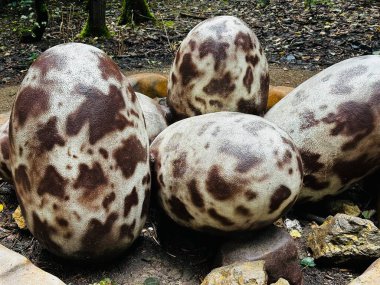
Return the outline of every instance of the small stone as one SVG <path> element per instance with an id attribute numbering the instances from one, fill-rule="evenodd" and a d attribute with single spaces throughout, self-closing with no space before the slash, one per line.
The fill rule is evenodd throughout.
<path id="1" fill-rule="evenodd" d="M 379 284 L 380 276 L 380 259 L 378 259 L 370 265 L 364 273 L 355 279 L 351 281 L 348 285 L 377 285 Z"/>
<path id="2" fill-rule="evenodd" d="M 311 231 L 307 238 L 307 246 L 311 249 L 314 258 L 320 261 L 338 263 L 340 264 L 348 262 L 361 261 L 367 261 L 380 257 L 380 230 L 369 220 L 342 214 L 338 214 L 333 217 L 329 216 L 321 226 L 314 224 L 311 227 Z"/>
<path id="3" fill-rule="evenodd" d="M 36 284 L 53 285 L 66 285 L 56 277 L 46 272 L 32 264 L 30 261 L 21 255 L 1 245 L 0 246 L 0 284 L 15 284 L 32 285 Z"/>
<path id="4" fill-rule="evenodd" d="M 272 283 L 269 285 L 290 285 L 290 283 L 286 280 L 282 278 L 280 278 L 276 283 Z"/>
<path id="5" fill-rule="evenodd" d="M 231 264 L 240 261 L 247 261 L 264 260 L 269 282 L 275 282 L 282 277 L 289 281 L 290 284 L 295 285 L 303 285 L 303 275 L 299 261 L 297 247 L 292 237 L 283 229 L 273 226 L 271 226 L 251 234 L 246 234 L 244 238 L 237 239 L 232 239 L 222 244 L 215 261 L 217 266 L 221 266 Z"/>
<path id="6" fill-rule="evenodd" d="M 213 270 L 209 273 L 201 284 L 202 285 L 267 285 L 267 275 L 265 271 L 264 266 L 265 262 L 261 260 L 260 261 L 235 263 L 230 265 L 217 268 Z"/>
<path id="7" fill-rule="evenodd" d="M 351 201 L 347 200 L 329 200 L 331 201 L 327 201 L 326 208 L 327 206 L 327 213 L 331 215 L 336 215 L 334 214 L 340 213 L 352 216 L 357 217 L 361 214 L 361 212 L 360 208 Z"/>

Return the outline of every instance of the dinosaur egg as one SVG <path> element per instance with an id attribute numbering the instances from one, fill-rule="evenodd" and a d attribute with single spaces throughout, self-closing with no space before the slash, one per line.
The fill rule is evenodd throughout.
<path id="1" fill-rule="evenodd" d="M 158 102 L 143 94 L 136 92 L 138 99 L 142 109 L 145 121 L 147 133 L 149 138 L 149 142 L 152 142 L 157 135 L 164 129 L 168 126 L 167 122 L 165 108 L 158 103 Z"/>
<path id="2" fill-rule="evenodd" d="M 258 229 L 272 223 L 287 211 L 297 199 L 302 181 L 302 163 L 298 152 L 290 138 L 287 134 L 275 125 L 257 116 L 233 112 L 218 112 L 187 118 L 171 125 L 158 135 L 151 145 L 151 159 L 154 163 L 154 178 L 158 186 L 158 195 L 160 203 L 168 215 L 178 223 L 196 230 L 218 232 L 226 232 Z"/>
<path id="3" fill-rule="evenodd" d="M 204 21 L 193 28 L 182 42 L 176 55 L 170 72 L 168 86 L 168 104 L 177 118 L 188 117 L 208 113 L 222 111 L 235 111 L 253 114 L 263 114 L 266 108 L 269 84 L 268 64 L 265 55 L 258 39 L 251 29 L 241 20 L 232 16 L 219 16 Z"/>
<path id="4" fill-rule="evenodd" d="M 303 83 L 291 92 L 268 111 L 264 118 L 275 123 L 289 134 L 293 139 L 301 154 L 305 172 L 304 185 L 300 195 L 300 200 L 317 201 L 328 195 L 336 195 L 347 189 L 350 185 L 379 168 L 380 161 L 380 56 L 374 55 L 358 57 L 346 60 L 329 67 Z"/>
<path id="5" fill-rule="evenodd" d="M 139 234 L 146 220 L 150 189 L 150 176 L 148 146 L 148 139 L 144 124 L 142 111 L 135 94 L 128 82 L 115 63 L 102 51 L 92 46 L 76 43 L 70 43 L 56 46 L 45 51 L 30 67 L 20 87 L 14 103 L 10 120 L 10 163 L 20 205 L 28 227 L 37 240 L 50 251 L 61 256 L 77 259 L 96 259 L 118 255 L 131 244 Z"/>
<path id="6" fill-rule="evenodd" d="M 10 168 L 9 149 L 9 119 L 10 113 L 5 113 L 7 114 L 1 114 L 0 117 L 1 115 L 0 121 L 4 121 L 0 127 L 0 178 L 1 178 L 9 183 L 12 183 L 12 176 Z"/>

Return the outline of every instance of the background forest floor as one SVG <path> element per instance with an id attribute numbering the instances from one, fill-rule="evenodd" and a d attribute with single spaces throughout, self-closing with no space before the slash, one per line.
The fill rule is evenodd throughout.
<path id="1" fill-rule="evenodd" d="M 268 6 L 261 8 L 256 1 L 230 0 L 197 0 L 168 0 L 148 1 L 152 11 L 157 19 L 157 24 L 148 23 L 133 27 L 116 25 L 120 14 L 121 2 L 115 0 L 107 1 L 106 22 L 113 35 L 111 39 L 95 38 L 81 39 L 77 37 L 83 26 L 87 16 L 84 1 L 48 1 L 50 20 L 42 41 L 34 44 L 21 44 L 19 40 L 21 31 L 30 25 L 34 18 L 28 0 L 20 0 L 0 10 L 0 84 L 7 85 L 20 83 L 28 67 L 37 56 L 49 47 L 62 43 L 76 41 L 88 43 L 103 49 L 125 70 L 134 71 L 144 68 L 160 68 L 171 64 L 175 52 L 183 38 L 197 23 L 209 17 L 220 15 L 233 15 L 242 19 L 254 30 L 264 47 L 269 63 L 280 65 L 294 66 L 304 69 L 319 69 L 351 57 L 367 54 L 378 54 L 380 50 L 380 1 L 362 0 L 353 1 L 341 0 L 332 0 L 326 5 L 319 4 L 311 9 L 305 9 L 304 0 L 271 0 Z"/>
<path id="2" fill-rule="evenodd" d="M 84 5 L 81 1 L 62 1 L 50 0 L 48 5 L 50 21 L 42 42 L 22 45 L 19 41 L 19 34 L 33 19 L 29 5 L 11 4 L 0 10 L 0 88 L 0 112 L 8 111 L 17 89 L 30 64 L 47 48 L 62 43 L 76 41 L 83 42 L 99 47 L 108 53 L 127 74 L 146 71 L 151 71 L 167 73 L 175 52 L 181 41 L 196 24 L 209 17 L 219 15 L 234 15 L 242 19 L 254 30 L 264 47 L 270 66 L 272 84 L 295 86 L 310 77 L 318 70 L 347 58 L 368 54 L 378 54 L 380 50 L 380 4 L 366 0 L 350 1 L 334 0 L 328 5 L 319 5 L 311 9 L 305 9 L 303 0 L 272 0 L 270 5 L 260 9 L 256 1 L 229 0 L 209 1 L 204 0 L 192 1 L 167 0 L 149 1 L 150 6 L 158 21 L 156 25 L 148 23 L 133 27 L 117 26 L 117 19 L 120 13 L 120 1 L 107 1 L 107 24 L 113 35 L 110 39 L 97 38 L 77 39 L 87 17 Z M 152 211 L 150 219 L 142 235 L 124 257 L 114 262 L 94 267 L 59 260 L 41 248 L 39 244 L 28 231 L 18 229 L 11 217 L 11 213 L 17 205 L 14 193 L 6 190 L 8 186 L 2 184 L 0 194 L 1 201 L 6 203 L 7 207 L 0 215 L 0 243 L 30 258 L 35 264 L 59 277 L 64 281 L 71 284 L 90 284 L 108 276 L 118 284 L 142 284 L 146 277 L 157 277 L 164 284 L 199 284 L 201 279 L 211 270 L 209 261 L 215 246 L 215 241 L 183 230 L 169 223 L 157 227 L 155 211 Z M 362 269 L 352 269 L 318 266 L 304 269 L 305 285 L 343 285 L 359 274 Z M 300 252 L 304 256 L 307 252 L 302 240 L 299 240 Z"/>

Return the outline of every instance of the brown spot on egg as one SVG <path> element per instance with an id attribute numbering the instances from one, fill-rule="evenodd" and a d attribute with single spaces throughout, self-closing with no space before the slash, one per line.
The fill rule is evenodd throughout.
<path id="1" fill-rule="evenodd" d="M 188 211 L 185 204 L 179 199 L 177 197 L 173 196 L 168 200 L 168 205 L 169 203 L 171 213 L 172 213 L 177 217 L 182 220 L 188 222 L 194 218 Z"/>
<path id="2" fill-rule="evenodd" d="M 66 57 L 60 54 L 60 55 L 55 54 L 55 52 L 51 50 L 48 50 L 43 53 L 35 60 L 31 66 L 31 67 L 39 69 L 40 73 L 40 78 L 41 76 L 44 81 L 48 71 L 50 71 L 56 69 L 63 70 L 66 66 Z M 37 78 L 33 77 L 33 81 Z"/>
<path id="3" fill-rule="evenodd" d="M 351 150 L 356 147 L 359 142 L 367 136 L 373 131 L 375 127 L 374 123 L 375 121 L 374 114 L 372 110 L 370 105 L 366 103 L 357 102 L 353 101 L 349 101 L 343 103 L 338 106 L 336 113 L 329 113 L 322 121 L 327 124 L 335 124 L 335 127 L 331 130 L 330 134 L 334 136 L 341 135 L 353 138 L 341 146 L 343 151 Z"/>
<path id="4" fill-rule="evenodd" d="M 111 77 L 115 78 L 117 81 L 121 82 L 123 77 L 118 66 L 116 64 L 111 58 L 104 54 L 95 53 L 98 57 L 98 67 L 101 72 L 101 75 L 103 79 L 107 80 Z"/>
<path id="5" fill-rule="evenodd" d="M 249 144 L 244 144 L 239 145 L 230 141 L 226 140 L 222 142 L 222 146 L 217 150 L 221 153 L 223 153 L 233 157 L 237 159 L 237 167 L 234 169 L 240 173 L 245 173 L 257 166 L 263 161 L 263 158 L 258 156 L 259 153 L 255 152 L 254 151 Z"/>
<path id="6" fill-rule="evenodd" d="M 311 128 L 312 127 L 316 126 L 321 122 L 318 120 L 316 120 L 315 115 L 315 113 L 309 110 L 307 110 L 302 113 L 300 113 L 300 120 L 301 124 L 300 127 L 300 131 Z"/>
<path id="7" fill-rule="evenodd" d="M 198 132 L 197 133 L 198 136 L 202 136 L 209 128 L 211 126 L 216 123 L 213 121 L 209 121 L 207 122 L 202 125 L 201 126 Z"/>
<path id="8" fill-rule="evenodd" d="M 150 185 L 151 180 L 151 176 L 150 173 L 148 173 L 143 177 L 142 182 L 142 184 L 145 185 Z"/>
<path id="9" fill-rule="evenodd" d="M 34 211 L 32 215 L 33 219 L 33 233 L 35 237 L 39 242 L 50 250 L 56 253 L 60 253 L 62 250 L 60 246 L 55 242 L 53 240 L 50 236 L 57 233 L 55 232 L 57 232 L 55 228 L 49 225 L 47 221 L 42 222 L 42 221 L 39 217 Z"/>
<path id="10" fill-rule="evenodd" d="M 187 154 L 186 152 L 183 152 L 179 154 L 179 155 L 173 162 L 173 177 L 176 178 L 182 178 L 185 173 L 187 168 L 187 164 L 186 160 Z"/>
<path id="11" fill-rule="evenodd" d="M 200 115 L 203 113 L 199 110 L 201 109 L 199 109 L 193 105 L 190 99 L 189 100 L 188 98 L 187 103 L 190 109 L 194 114 L 195 115 Z"/>
<path id="12" fill-rule="evenodd" d="M 239 205 L 239 206 L 235 208 L 235 213 L 236 213 L 241 216 L 251 216 L 251 214 L 250 210 L 242 205 Z"/>
<path id="13" fill-rule="evenodd" d="M 15 101 L 14 106 L 14 116 L 19 124 L 23 126 L 26 121 L 29 117 L 37 117 L 46 112 L 49 108 L 49 93 L 44 89 L 40 88 L 36 88 L 29 86 L 25 86 L 27 87 L 22 88 L 18 94 Z"/>
<path id="14" fill-rule="evenodd" d="M 351 181 L 362 177 L 367 174 L 372 170 L 379 165 L 380 161 L 379 157 L 372 157 L 369 155 L 364 153 L 356 158 L 351 160 L 344 160 L 342 159 L 335 161 L 332 169 L 338 176 L 343 184 L 349 183 Z"/>
<path id="15" fill-rule="evenodd" d="M 202 98 L 196 96 L 195 98 L 194 96 L 194 100 L 200 103 L 205 106 L 206 106 L 206 100 Z"/>
<path id="16" fill-rule="evenodd" d="M 257 193 L 254 192 L 250 190 L 246 191 L 245 190 L 244 194 L 248 202 L 249 201 L 250 201 L 256 198 L 257 197 Z"/>
<path id="17" fill-rule="evenodd" d="M 112 233 L 112 228 L 115 222 L 118 218 L 118 214 L 116 212 L 112 212 L 107 218 L 103 224 L 100 220 L 94 218 L 90 220 L 87 230 L 81 241 L 82 245 L 81 252 L 88 253 L 90 256 L 95 253 L 94 248 L 95 244 L 97 249 L 101 246 L 104 239 L 106 239 L 108 235 Z"/>
<path id="18" fill-rule="evenodd" d="M 281 186 L 277 188 L 273 194 L 271 198 L 270 205 L 270 209 L 269 214 L 270 214 L 277 210 L 286 199 L 291 195 L 291 191 L 290 190 L 287 186 L 283 185 L 279 185 Z"/>
<path id="19" fill-rule="evenodd" d="M 8 160 L 9 158 L 9 140 L 2 140 L 1 143 L 1 152 L 4 160 Z"/>
<path id="20" fill-rule="evenodd" d="M 103 170 L 99 162 L 95 162 L 91 169 L 88 165 L 81 163 L 79 166 L 79 175 L 76 180 L 73 186 L 74 186 L 75 189 L 80 188 L 84 188 L 91 191 L 96 189 L 97 188 L 107 184 L 108 180 L 104 174 Z"/>
<path id="21" fill-rule="evenodd" d="M 234 224 L 231 220 L 224 216 L 218 213 L 214 208 L 209 208 L 207 212 L 208 212 L 209 216 L 220 223 L 225 226 L 230 226 Z"/>
<path id="22" fill-rule="evenodd" d="M 277 164 L 277 165 L 279 169 L 283 169 L 285 165 L 291 163 L 292 157 L 292 153 L 288 150 L 286 150 L 282 159 L 280 160 L 278 157 Z"/>
<path id="23" fill-rule="evenodd" d="M 212 136 L 216 137 L 220 132 L 220 127 L 218 126 L 217 125 L 211 134 Z"/>
<path id="24" fill-rule="evenodd" d="M 193 178 L 188 184 L 187 182 L 187 186 L 189 190 L 192 203 L 197 207 L 202 209 L 203 207 L 204 209 L 204 201 L 202 195 L 199 190 L 197 186 L 197 182 L 196 179 Z"/>
<path id="25" fill-rule="evenodd" d="M 243 83 L 246 88 L 249 94 L 251 91 L 251 86 L 253 82 L 253 74 L 252 69 L 249 65 L 246 70 L 246 72 L 243 79 Z"/>
<path id="26" fill-rule="evenodd" d="M 237 108 L 238 112 L 250 114 L 256 114 L 257 112 L 257 106 L 254 100 L 253 99 L 249 99 L 247 100 L 242 98 L 238 101 L 237 106 Z"/>
<path id="27" fill-rule="evenodd" d="M 241 48 L 244 52 L 248 52 L 252 50 L 254 46 L 250 35 L 248 34 L 250 33 L 244 33 L 241 31 L 236 35 L 234 43 L 237 48 Z"/>
<path id="28" fill-rule="evenodd" d="M 65 197 L 65 188 L 67 184 L 67 180 L 63 178 L 53 165 L 48 165 L 38 187 L 37 192 L 40 196 L 44 195 L 45 193 L 56 197 L 62 199 L 66 198 Z"/>
<path id="29" fill-rule="evenodd" d="M 103 148 L 101 148 L 100 147 L 99 152 L 102 156 L 104 159 L 108 159 L 109 155 L 107 150 Z"/>
<path id="30" fill-rule="evenodd" d="M 218 108 L 218 109 L 222 109 L 223 107 L 223 103 L 218 100 L 210 100 L 209 103 L 211 106 L 214 106 Z"/>
<path id="31" fill-rule="evenodd" d="M 147 162 L 147 149 L 143 146 L 138 138 L 134 135 L 130 135 L 128 138 L 123 140 L 122 144 L 119 148 L 114 151 L 113 156 L 117 163 L 117 166 L 121 169 L 123 176 L 127 179 L 133 175 L 137 167 L 138 163 L 143 163 Z"/>
<path id="32" fill-rule="evenodd" d="M 147 217 L 149 211 L 150 195 L 150 189 L 148 186 L 145 190 L 144 200 L 142 205 L 141 218 L 146 217 Z"/>
<path id="33" fill-rule="evenodd" d="M 215 64 L 214 65 L 214 69 L 216 72 L 219 68 L 221 64 L 221 62 L 227 58 L 227 53 L 226 51 L 229 47 L 229 43 L 214 40 L 212 37 L 208 37 L 199 47 L 199 55 L 200 59 L 202 59 L 209 54 L 213 56 Z"/>
<path id="34" fill-rule="evenodd" d="M 123 238 L 127 237 L 131 240 L 135 239 L 134 238 L 134 234 L 133 234 L 136 224 L 136 220 L 134 220 L 132 224 L 128 225 L 129 224 L 123 224 L 120 228 L 120 230 L 119 239 L 123 239 Z"/>
<path id="35" fill-rule="evenodd" d="M 253 123 L 246 123 L 242 126 L 244 130 L 253 135 L 256 136 L 258 135 L 258 131 L 265 129 L 271 126 L 268 125 L 268 124 L 262 121 L 257 121 Z"/>
<path id="36" fill-rule="evenodd" d="M 196 47 L 196 42 L 194 40 L 190 40 L 189 43 L 189 44 L 191 51 L 194 51 Z"/>
<path id="37" fill-rule="evenodd" d="M 236 86 L 231 77 L 231 76 L 230 72 L 227 72 L 221 77 L 211 79 L 209 83 L 203 88 L 203 91 L 209 95 L 217 95 L 221 96 L 225 98 L 226 97 L 234 91 Z"/>
<path id="38" fill-rule="evenodd" d="M 138 196 L 137 192 L 136 187 L 134 187 L 131 193 L 125 197 L 124 202 L 124 217 L 127 217 L 129 214 L 133 206 L 137 206 L 138 204 Z"/>
<path id="39" fill-rule="evenodd" d="M 94 144 L 108 134 L 116 130 L 123 130 L 130 122 L 119 112 L 125 108 L 125 103 L 120 89 L 114 85 L 109 86 L 109 94 L 104 94 L 98 89 L 88 86 L 82 84 L 78 84 L 75 89 L 75 94 L 80 95 L 85 97 L 85 101 L 79 106 L 77 110 L 68 116 L 66 124 L 66 131 L 67 135 L 72 136 L 77 135 L 82 128 L 88 123 L 89 125 L 89 140 L 90 144 Z"/>
<path id="40" fill-rule="evenodd" d="M 192 59 L 192 57 L 191 53 L 186 53 L 183 57 L 181 64 L 179 68 L 179 72 L 181 75 L 181 81 L 183 86 L 187 86 L 190 82 L 199 76 L 200 74 L 197 68 Z"/>
<path id="41" fill-rule="evenodd" d="M 41 126 L 40 127 L 37 132 L 37 137 L 40 143 L 39 148 L 39 149 L 41 153 L 45 151 L 51 151 L 55 145 L 64 146 L 65 142 L 63 138 L 59 133 L 57 127 L 57 118 L 58 117 L 54 116 L 48 120 L 48 122 Z"/>
<path id="42" fill-rule="evenodd" d="M 225 179 L 226 178 L 222 175 L 221 175 L 219 167 L 215 164 L 210 170 L 207 177 L 206 184 L 206 188 L 207 190 L 215 199 L 220 200 L 226 200 L 230 199 L 238 193 L 241 189 L 240 185 L 237 184 L 229 181 Z"/>
<path id="43" fill-rule="evenodd" d="M 64 218 L 60 217 L 56 217 L 56 220 L 59 226 L 63 227 L 67 227 L 69 224 L 69 222 Z"/>
<path id="44" fill-rule="evenodd" d="M 321 155 L 322 154 L 315 153 L 308 151 L 302 150 L 300 151 L 303 163 L 304 170 L 305 174 L 314 173 L 318 171 L 324 167 L 324 164 L 317 161 L 320 159 Z"/>
<path id="45" fill-rule="evenodd" d="M 259 99 L 260 99 L 259 103 L 257 107 L 257 114 L 260 115 L 264 114 L 266 110 L 268 100 L 269 88 L 269 75 L 268 71 L 266 72 L 261 74 L 260 79 Z"/>
<path id="46" fill-rule="evenodd" d="M 257 55 L 246 55 L 245 60 L 246 58 L 246 62 L 251 64 L 253 68 L 257 65 L 260 59 L 259 58 Z"/>
<path id="47" fill-rule="evenodd" d="M 314 190 L 320 190 L 324 189 L 328 187 L 330 183 L 327 181 L 318 181 L 318 180 L 315 176 L 311 174 L 308 174 L 304 176 L 303 181 L 304 186 Z"/>
<path id="48" fill-rule="evenodd" d="M 104 209 L 108 210 L 110 204 L 114 201 L 116 197 L 115 192 L 112 192 L 106 196 L 103 200 L 102 205 Z"/>

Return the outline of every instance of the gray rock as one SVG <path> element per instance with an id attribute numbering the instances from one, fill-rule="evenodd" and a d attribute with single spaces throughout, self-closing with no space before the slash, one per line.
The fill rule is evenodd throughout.
<path id="1" fill-rule="evenodd" d="M 235 263 L 230 265 L 217 268 L 213 270 L 209 273 L 201 284 L 202 285 L 267 285 L 267 275 L 264 268 L 264 261 L 260 260 L 261 261 Z"/>
<path id="2" fill-rule="evenodd" d="M 369 220 L 342 214 L 338 214 L 333 217 L 329 216 L 321 226 L 315 224 L 311 226 L 311 231 L 307 238 L 307 245 L 311 250 L 315 259 L 325 262 L 344 263 L 358 261 L 369 261 L 380 257 L 380 230 Z"/>
<path id="3" fill-rule="evenodd" d="M 291 236 L 283 229 L 274 226 L 270 226 L 260 231 L 252 233 L 247 236 L 243 239 L 235 239 L 225 242 L 221 247 L 215 261 L 217 266 L 221 266 L 231 264 L 240 261 L 244 261 L 265 260 L 265 268 L 268 274 L 269 282 L 275 282 L 281 277 L 289 281 L 290 284 L 295 285 L 299 285 L 303 284 L 303 274 L 299 264 L 297 248 L 295 243 Z"/>
<path id="4" fill-rule="evenodd" d="M 33 265 L 30 261 L 21 255 L 1 245 L 0 246 L 0 284 L 12 284 L 33 285 L 37 284 L 52 285 L 66 285 L 61 280 L 54 276 Z"/>

